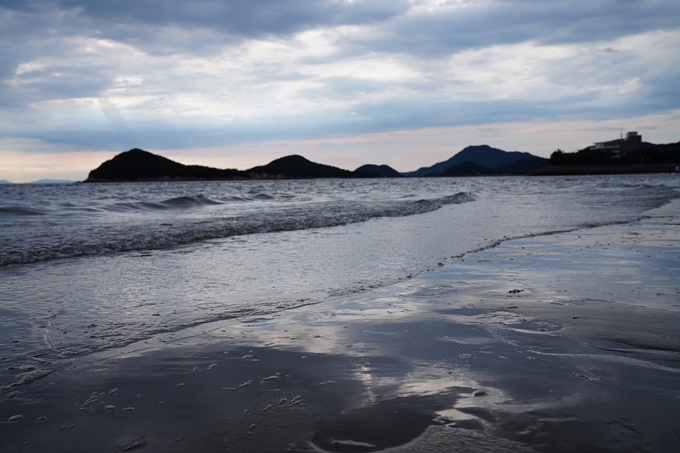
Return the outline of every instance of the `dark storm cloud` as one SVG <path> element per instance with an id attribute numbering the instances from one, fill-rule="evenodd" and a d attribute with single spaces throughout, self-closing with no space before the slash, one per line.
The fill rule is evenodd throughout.
<path id="1" fill-rule="evenodd" d="M 319 0 L 221 0 L 196 1 L 180 0 L 33 0 L 23 1 L 4 1 L 0 6 L 24 12 L 35 12 L 73 10 L 83 17 L 97 20 L 99 25 L 127 24 L 189 27 L 196 28 L 213 28 L 228 34 L 240 35 L 246 37 L 260 37 L 266 35 L 290 34 L 304 29 L 322 26 L 351 25 L 360 25 L 383 21 L 407 11 L 410 5 L 408 1 L 400 0 L 349 1 Z"/>
<path id="2" fill-rule="evenodd" d="M 680 2 L 673 0 L 587 0 L 555 1 L 510 0 L 473 3 L 466 7 L 446 9 L 438 11 L 421 11 L 395 18 L 373 35 L 350 37 L 347 44 L 362 45 L 373 50 L 427 56 L 448 54 L 462 50 L 532 41 L 542 44 L 557 44 L 591 42 L 606 40 L 649 31 L 678 29 L 680 22 Z"/>
<path id="3" fill-rule="evenodd" d="M 97 33 L 103 37 L 163 51 L 170 49 L 200 49 L 210 45 L 205 36 L 195 41 L 163 36 L 164 43 L 158 42 L 157 27 L 176 27 L 180 29 L 210 29 L 219 34 L 212 37 L 218 44 L 223 39 L 274 37 L 321 27 L 344 25 L 375 25 L 380 27 L 376 32 L 348 37 L 348 44 L 360 44 L 373 50 L 416 54 L 449 53 L 462 49 L 521 42 L 529 40 L 550 44 L 602 40 L 653 30 L 677 28 L 680 17 L 680 3 L 675 0 L 555 0 L 518 0 L 475 2 L 463 2 L 459 7 L 413 10 L 410 2 L 402 0 L 346 1 L 270 0 L 189 1 L 185 0 L 90 0 L 12 0 L 0 2 L 0 7 L 33 16 L 37 22 L 23 30 L 35 30 L 46 25 L 41 17 L 46 14 L 53 20 L 63 19 L 55 33 Z"/>

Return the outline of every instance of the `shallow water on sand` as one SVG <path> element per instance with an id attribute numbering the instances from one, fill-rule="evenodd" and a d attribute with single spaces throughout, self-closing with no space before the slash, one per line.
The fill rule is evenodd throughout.
<path id="1" fill-rule="evenodd" d="M 145 451 L 207 451 L 446 452 L 454 447 L 461 452 L 676 451 L 680 444 L 676 430 L 680 405 L 680 312 L 664 308 L 678 302 L 680 266 L 680 227 L 659 228 L 646 222 L 578 231 L 572 233 L 510 241 L 405 282 L 288 311 L 262 321 L 216 321 L 74 360 L 73 370 L 65 370 L 20 388 L 0 406 L 1 420 L 20 414 L 23 418 L 0 425 L 8 451 L 119 451 L 143 447 Z M 667 271 L 654 285 L 665 290 L 654 306 L 637 303 L 650 300 L 642 291 L 635 300 L 626 294 L 640 282 L 617 283 L 619 293 L 589 294 L 596 289 L 607 289 L 612 274 L 639 268 L 643 287 L 659 268 Z M 546 258 L 556 272 L 548 279 L 534 271 L 546 265 Z M 599 273 L 577 286 L 583 275 L 591 273 L 582 263 L 597 267 Z M 605 240 L 611 253 L 602 255 L 592 246 Z M 632 236 L 638 253 L 627 253 Z"/>
<path id="2" fill-rule="evenodd" d="M 284 310 L 389 285 L 439 267 L 471 251 L 488 248 L 504 240 L 602 224 L 627 222 L 677 196 L 680 179 L 667 175 L 563 178 L 442 178 L 394 180 L 112 184 L 2 187 L 5 207 L 0 206 L 0 258 L 26 262 L 0 266 L 0 355 L 14 370 L 0 375 L 0 384 L 16 383 L 14 369 L 34 365 L 36 360 L 48 360 L 54 364 L 75 357 L 219 319 L 269 317 Z"/>

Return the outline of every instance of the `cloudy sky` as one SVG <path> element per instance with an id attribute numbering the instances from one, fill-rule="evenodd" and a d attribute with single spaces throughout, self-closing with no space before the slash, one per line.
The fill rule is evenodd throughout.
<path id="1" fill-rule="evenodd" d="M 85 179 L 88 171 L 119 152 L 139 147 L 185 163 L 245 169 L 291 153 L 301 154 L 313 160 L 350 169 L 366 163 L 388 164 L 404 172 L 447 159 L 467 145 L 486 144 L 508 150 L 526 151 L 546 157 L 558 147 L 571 152 L 599 140 L 617 138 L 622 131 L 638 130 L 646 141 L 661 143 L 680 141 L 680 1 L 674 0 L 63 0 L 0 0 L 0 179 L 21 182 L 44 178 Z"/>

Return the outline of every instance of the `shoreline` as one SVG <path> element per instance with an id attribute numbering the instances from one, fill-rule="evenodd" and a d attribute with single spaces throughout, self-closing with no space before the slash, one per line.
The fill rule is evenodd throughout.
<path id="1" fill-rule="evenodd" d="M 678 174 L 677 168 L 680 163 L 666 163 L 664 164 L 639 164 L 633 165 L 629 164 L 621 165 L 582 165 L 560 166 L 548 166 L 534 171 L 530 176 L 565 176 L 588 175 L 647 174 L 661 173 Z"/>
<path id="2" fill-rule="evenodd" d="M 407 178 L 459 178 L 482 177 L 515 177 L 538 176 L 571 176 L 594 175 L 624 175 L 647 174 L 679 174 L 675 169 L 680 163 L 669 163 L 668 164 L 600 165 L 547 166 L 529 173 L 503 174 L 443 176 L 403 176 Z M 248 175 L 247 177 L 213 178 L 198 178 L 166 177 L 151 179 L 89 179 L 73 182 L 78 184 L 107 183 L 135 183 L 158 182 L 199 182 L 222 181 L 274 181 L 342 179 L 387 179 L 391 177 L 379 176 L 361 176 L 353 178 L 323 177 L 295 177 L 280 175 Z"/>
<path id="3" fill-rule="evenodd" d="M 3 451 L 216 451 L 397 451 L 401 452 L 448 451 L 455 444 L 463 451 L 614 451 L 672 451 L 680 446 L 672 431 L 680 421 L 680 264 L 680 223 L 677 218 L 653 217 L 636 222 L 506 241 L 496 247 L 479 251 L 405 282 L 256 319 L 209 323 L 75 360 L 73 367 L 20 387 L 0 405 Z"/>

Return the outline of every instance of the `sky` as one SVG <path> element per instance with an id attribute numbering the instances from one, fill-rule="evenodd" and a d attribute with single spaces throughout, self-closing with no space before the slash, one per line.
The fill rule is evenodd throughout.
<path id="1" fill-rule="evenodd" d="M 680 141 L 680 1 L 676 0 L 61 0 L 0 0 L 0 178 L 19 183 L 45 178 L 83 180 L 95 168 L 118 153 L 138 147 L 184 163 L 245 169 L 291 154 L 300 154 L 311 160 L 352 170 L 366 163 L 387 164 L 400 171 L 410 171 L 448 159 L 466 146 L 486 144 L 508 151 L 526 151 L 546 158 L 557 148 L 572 152 L 596 142 L 613 139 L 628 131 L 637 131 L 650 143 L 667 143 Z"/>

